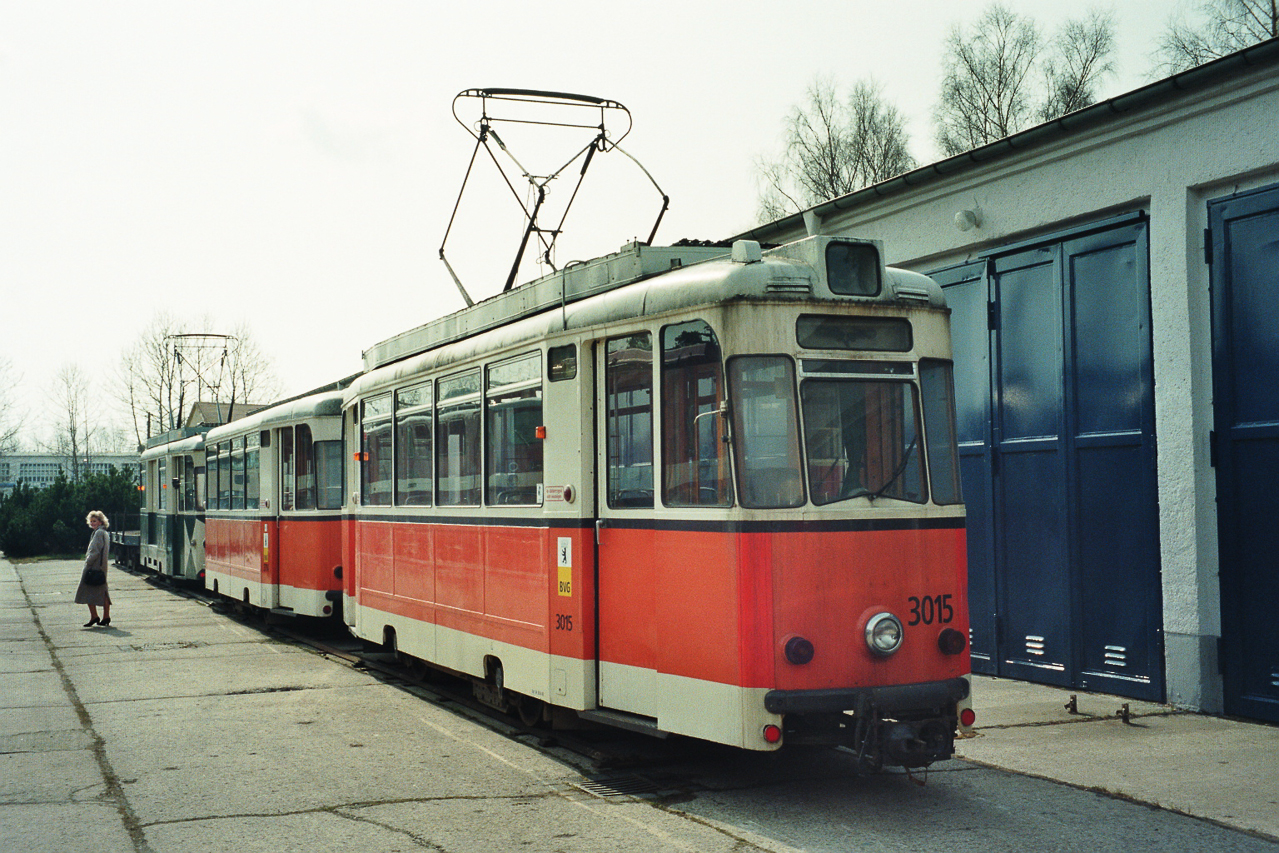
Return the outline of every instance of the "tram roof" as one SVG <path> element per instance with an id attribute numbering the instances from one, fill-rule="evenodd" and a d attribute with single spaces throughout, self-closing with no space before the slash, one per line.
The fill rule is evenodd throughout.
<path id="1" fill-rule="evenodd" d="M 369 371 L 413 355 L 510 323 L 515 320 L 600 294 L 670 270 L 729 255 L 728 249 L 722 247 L 690 246 L 655 247 L 633 241 L 611 254 L 566 268 L 492 297 L 465 309 L 427 323 L 376 344 L 363 353 L 365 371 Z"/>
<path id="2" fill-rule="evenodd" d="M 649 274 L 641 284 L 636 280 L 616 282 L 575 300 L 555 300 L 548 309 L 529 310 L 452 336 L 435 336 L 441 320 L 400 335 L 404 355 L 373 364 L 366 353 L 367 370 L 347 389 L 346 402 L 419 378 L 423 372 L 466 362 L 482 354 L 502 351 L 567 330 L 591 328 L 651 316 L 741 300 L 832 300 L 937 309 L 946 306 L 941 286 L 923 274 L 879 266 L 883 286 L 878 296 L 850 296 L 830 293 L 820 269 L 826 246 L 832 242 L 851 242 L 874 245 L 873 241 L 817 236 L 763 252 L 752 243 L 753 252 L 725 254 L 719 249 L 708 261 L 672 266 L 662 274 Z M 443 320 L 457 321 L 457 314 Z"/>
<path id="3" fill-rule="evenodd" d="M 204 441 L 204 434 L 207 427 L 184 427 L 161 435 L 153 437 L 146 442 L 146 448 L 139 458 L 144 461 L 171 454 L 197 452 L 203 449 Z"/>
<path id="4" fill-rule="evenodd" d="M 683 246 L 655 247 L 636 242 L 625 245 L 618 252 L 584 263 L 576 264 L 378 343 L 363 353 L 366 374 L 384 366 L 502 327 L 532 316 L 605 294 L 647 279 L 715 261 L 731 261 L 712 279 L 727 279 L 731 271 L 760 260 L 791 264 L 820 265 L 820 247 L 833 240 L 876 245 L 881 275 L 887 274 L 884 291 L 875 301 L 909 299 L 940 306 L 945 304 L 940 289 L 926 277 L 895 270 L 890 275 L 883 266 L 881 248 L 875 242 L 853 238 L 818 236 L 764 251 L 752 242 L 749 249 L 736 243 L 731 251 L 721 246 Z M 757 280 L 740 295 L 777 296 L 789 290 L 784 283 L 759 289 Z M 795 282 L 796 293 L 811 294 L 811 282 Z M 696 276 L 705 284 L 706 275 Z"/>
<path id="5" fill-rule="evenodd" d="M 237 421 L 211 429 L 205 439 L 210 443 L 236 436 L 258 431 L 269 427 L 315 417 L 340 416 L 345 385 L 341 388 L 285 401 Z"/>

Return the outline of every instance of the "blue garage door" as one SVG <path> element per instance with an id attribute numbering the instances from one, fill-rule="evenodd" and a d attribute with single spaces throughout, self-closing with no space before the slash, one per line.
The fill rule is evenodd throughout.
<path id="1" fill-rule="evenodd" d="M 974 671 L 1159 701 L 1163 696 L 1163 672 L 1146 222 L 1129 220 L 1013 248 L 977 262 L 933 274 L 944 284 L 952 311 L 962 468 L 969 523 L 969 573 Z"/>
<path id="2" fill-rule="evenodd" d="M 1223 677 L 1226 713 L 1279 722 L 1279 633 L 1274 630 L 1279 588 L 1279 507 L 1275 485 L 1279 480 L 1279 186 L 1209 203 L 1214 318 L 1214 398 L 1222 609 Z"/>

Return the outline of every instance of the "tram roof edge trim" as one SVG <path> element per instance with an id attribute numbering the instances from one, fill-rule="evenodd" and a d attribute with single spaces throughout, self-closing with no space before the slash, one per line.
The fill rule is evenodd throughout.
<path id="1" fill-rule="evenodd" d="M 294 398 L 264 409 L 242 419 L 210 429 L 206 436 L 206 442 L 212 444 L 219 441 L 279 425 L 312 418 L 340 416 L 344 390 L 344 385 L 342 389 L 330 390 L 304 397 Z"/>
<path id="2" fill-rule="evenodd" d="M 573 264 L 561 270 L 492 297 L 473 306 L 435 320 L 374 345 L 363 353 L 364 369 L 369 371 L 448 343 L 460 340 L 517 320 L 593 296 L 672 269 L 728 256 L 728 250 L 722 247 L 678 246 L 655 247 L 632 241 L 618 251 L 585 263 Z"/>

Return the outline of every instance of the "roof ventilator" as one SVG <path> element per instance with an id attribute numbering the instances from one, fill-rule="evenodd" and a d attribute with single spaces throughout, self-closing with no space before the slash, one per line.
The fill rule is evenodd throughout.
<path id="1" fill-rule="evenodd" d="M 762 250 L 760 245 L 757 241 L 747 240 L 737 240 L 732 244 L 731 257 L 733 262 L 746 264 L 758 262 L 762 260 Z"/>
<path id="2" fill-rule="evenodd" d="M 907 285 L 897 285 L 894 289 L 895 294 L 898 299 L 928 303 L 931 297 L 926 289 Z"/>

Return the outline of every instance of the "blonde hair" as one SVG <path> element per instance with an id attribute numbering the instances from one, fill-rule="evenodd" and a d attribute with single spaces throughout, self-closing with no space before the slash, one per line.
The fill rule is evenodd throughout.
<path id="1" fill-rule="evenodd" d="M 90 523 L 92 519 L 96 518 L 100 521 L 103 528 L 109 528 L 109 523 L 107 518 L 103 512 L 94 510 L 90 512 L 86 517 L 86 524 Z"/>

